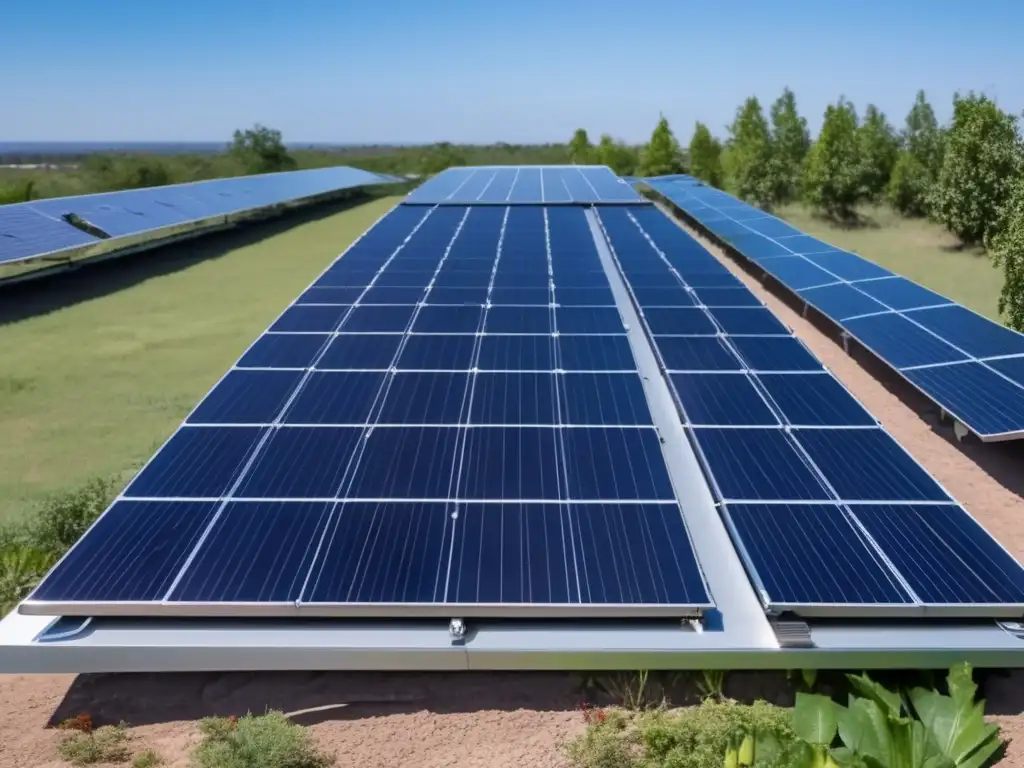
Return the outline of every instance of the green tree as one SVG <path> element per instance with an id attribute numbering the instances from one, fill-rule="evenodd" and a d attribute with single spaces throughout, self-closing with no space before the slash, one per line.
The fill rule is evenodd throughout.
<path id="1" fill-rule="evenodd" d="M 569 153 L 571 162 L 575 164 L 582 165 L 591 164 L 594 159 L 594 148 L 585 129 L 580 128 L 575 131 L 573 136 L 569 143 Z"/>
<path id="2" fill-rule="evenodd" d="M 1013 184 L 1020 170 L 1021 148 L 1016 116 L 1004 112 L 987 96 L 970 93 L 965 97 L 955 96 L 953 119 L 945 141 L 942 165 L 929 201 L 934 216 L 965 244 L 977 244 L 996 234 L 1013 191 Z"/>
<path id="3" fill-rule="evenodd" d="M 874 105 L 869 105 L 866 110 L 863 122 L 857 129 L 862 168 L 862 181 L 866 197 L 873 201 L 879 200 L 885 192 L 886 188 L 889 183 L 899 150 L 899 143 L 893 128 L 888 122 L 885 115 Z"/>
<path id="4" fill-rule="evenodd" d="M 988 244 L 990 254 L 996 266 L 1003 268 L 1004 280 L 999 300 L 999 311 L 1009 326 L 1018 330 L 1024 331 L 1024 178 L 1019 175 L 1014 180 L 1013 188 L 1003 225 L 999 231 L 992 235 Z"/>
<path id="5" fill-rule="evenodd" d="M 638 161 L 637 153 L 623 142 L 615 140 L 610 134 L 604 134 L 593 153 L 597 164 L 609 166 L 617 175 L 632 175 L 636 172 Z"/>
<path id="6" fill-rule="evenodd" d="M 442 142 L 433 146 L 421 159 L 418 170 L 423 175 L 427 176 L 439 173 L 451 167 L 467 165 L 466 158 L 455 146 L 447 142 Z"/>
<path id="7" fill-rule="evenodd" d="M 806 120 L 798 112 L 794 93 L 787 86 L 782 94 L 773 104 L 770 110 L 771 124 L 771 134 L 774 158 L 777 165 L 776 188 L 771 196 L 778 202 L 790 202 L 798 197 L 803 166 L 810 148 L 811 142 Z"/>
<path id="8" fill-rule="evenodd" d="M 853 104 L 841 97 L 836 104 L 827 106 L 819 136 L 809 152 L 804 178 L 805 191 L 808 202 L 815 208 L 832 217 L 847 220 L 854 218 L 856 205 L 864 198 L 863 170 L 858 139 L 858 125 L 856 112 Z"/>
<path id="9" fill-rule="evenodd" d="M 662 115 L 652 134 L 649 142 L 642 152 L 641 165 L 641 175 L 646 176 L 656 176 L 683 172 L 684 166 L 681 148 L 669 125 L 667 119 Z"/>
<path id="10" fill-rule="evenodd" d="M 924 91 L 919 90 L 899 138 L 901 150 L 894 166 L 887 193 L 888 202 L 900 213 L 907 216 L 923 216 L 929 212 L 928 202 L 942 164 L 943 134 L 930 104 L 927 100 Z"/>
<path id="11" fill-rule="evenodd" d="M 722 163 L 722 145 L 711 133 L 708 127 L 701 122 L 697 122 L 689 146 L 689 157 L 690 171 L 692 175 L 715 187 L 721 188 L 723 184 L 724 174 Z"/>
<path id="12" fill-rule="evenodd" d="M 282 140 L 282 135 L 280 131 L 257 124 L 252 128 L 244 131 L 236 130 L 233 136 L 233 141 L 229 149 L 230 154 L 240 163 L 247 173 L 254 174 L 294 170 L 298 167 L 295 159 L 289 154 Z"/>
<path id="13" fill-rule="evenodd" d="M 729 128 L 730 137 L 727 143 L 729 164 L 726 168 L 733 190 L 741 198 L 767 208 L 778 202 L 778 192 L 782 185 L 778 181 L 778 165 L 773 154 L 773 147 L 768 124 L 759 101 L 756 97 L 749 97 L 738 110 L 735 120 Z"/>

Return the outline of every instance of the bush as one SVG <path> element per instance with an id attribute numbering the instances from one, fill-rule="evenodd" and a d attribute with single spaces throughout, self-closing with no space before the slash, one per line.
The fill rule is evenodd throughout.
<path id="1" fill-rule="evenodd" d="M 49 499 L 25 522 L 8 523 L 0 527 L 0 615 L 6 614 L 31 591 L 42 577 L 65 552 L 78 540 L 107 506 L 113 495 L 113 484 L 110 480 L 93 479 L 77 489 L 56 495 Z"/>
<path id="2" fill-rule="evenodd" d="M 827 107 L 819 137 L 812 147 L 808 156 L 804 179 L 807 200 L 815 208 L 832 217 L 844 220 L 853 219 L 855 206 L 864 199 L 866 191 L 864 183 L 864 168 L 861 156 L 856 112 L 850 102 L 840 99 L 838 103 Z"/>
<path id="3" fill-rule="evenodd" d="M 999 299 L 999 311 L 1009 326 L 1018 330 L 1024 330 L 1024 178 L 1017 178 L 1014 190 L 1002 227 L 987 243 L 990 254 L 996 266 L 1003 268 L 1004 280 Z"/>
<path id="4" fill-rule="evenodd" d="M 75 766 L 83 766 L 101 763 L 118 763 L 125 762 L 130 758 L 129 735 L 126 724 L 122 723 L 116 726 L 105 726 L 93 731 L 73 730 L 64 735 L 58 744 L 57 751 L 62 758 Z"/>
<path id="5" fill-rule="evenodd" d="M 671 711 L 658 711 L 638 718 L 630 723 L 619 713 L 612 712 L 604 721 L 590 726 L 582 736 L 567 745 L 567 753 L 572 764 L 578 768 L 630 768 L 634 766 L 659 766 L 665 768 L 720 768 L 731 738 L 738 727 L 764 733 L 774 733 L 782 743 L 794 742 L 790 711 L 762 701 L 749 705 L 728 701 L 707 700 L 699 706 Z"/>
<path id="6" fill-rule="evenodd" d="M 886 193 L 888 202 L 896 211 L 905 216 L 924 216 L 927 212 L 927 202 L 932 182 L 931 176 L 925 165 L 914 155 L 908 152 L 901 152 L 894 166 Z"/>
<path id="7" fill-rule="evenodd" d="M 930 201 L 933 215 L 965 244 L 978 244 L 993 236 L 1000 227 L 1021 167 L 1021 145 L 1016 116 L 1004 112 L 988 97 L 971 94 L 966 97 L 955 97 L 952 124 L 945 139 L 943 161 Z"/>
<path id="8" fill-rule="evenodd" d="M 203 738 L 193 754 L 193 761 L 197 768 L 324 768 L 333 765 L 335 759 L 318 751 L 307 731 L 289 720 L 281 712 L 272 711 L 262 716 L 247 715 L 241 718 L 207 718 L 199 723 Z"/>
<path id="9" fill-rule="evenodd" d="M 153 750 L 146 750 L 135 755 L 132 761 L 132 768 L 156 768 L 164 763 L 163 758 Z"/>

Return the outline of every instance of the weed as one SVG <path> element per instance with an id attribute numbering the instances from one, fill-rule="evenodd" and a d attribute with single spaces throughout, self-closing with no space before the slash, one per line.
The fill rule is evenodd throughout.
<path id="1" fill-rule="evenodd" d="M 334 764 L 334 758 L 318 751 L 307 731 L 289 720 L 280 711 L 272 711 L 259 717 L 249 714 L 240 718 L 207 718 L 199 723 L 203 738 L 193 754 L 193 761 L 197 768 L 325 768 Z"/>
<path id="2" fill-rule="evenodd" d="M 701 680 L 697 682 L 697 688 L 702 698 L 721 700 L 724 698 L 724 685 L 726 672 L 723 670 L 703 670 L 701 673 Z"/>
<path id="3" fill-rule="evenodd" d="M 124 763 L 130 758 L 129 740 L 130 736 L 126 724 L 122 723 L 116 726 L 104 726 L 95 730 L 83 730 L 76 728 L 70 728 L 57 745 L 57 751 L 63 759 L 75 766 L 83 766 L 101 763 Z"/>
<path id="4" fill-rule="evenodd" d="M 633 672 L 618 672 L 601 679 L 601 685 L 621 706 L 629 710 L 642 710 L 652 706 L 648 691 L 649 673 L 646 669 Z"/>
<path id="5" fill-rule="evenodd" d="M 95 477 L 76 489 L 52 496 L 40 509 L 29 526 L 28 535 L 34 547 L 57 558 L 73 545 L 104 510 L 113 496 L 113 483 L 109 480 Z"/>
<path id="6" fill-rule="evenodd" d="M 155 768 L 163 764 L 164 760 L 158 753 L 153 750 L 146 750 L 135 755 L 132 761 L 132 768 Z"/>

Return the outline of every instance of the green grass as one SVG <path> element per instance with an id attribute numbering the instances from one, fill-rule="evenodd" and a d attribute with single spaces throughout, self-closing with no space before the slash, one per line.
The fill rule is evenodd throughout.
<path id="1" fill-rule="evenodd" d="M 861 228 L 845 229 L 815 216 L 805 207 L 791 206 L 780 210 L 780 215 L 801 230 L 842 248 L 853 251 L 897 273 L 912 279 L 995 320 L 999 320 L 997 305 L 1003 277 L 983 252 L 976 250 L 959 250 L 955 239 L 938 224 L 919 219 L 905 219 L 888 209 L 874 208 L 863 210 L 869 225 Z"/>
<path id="2" fill-rule="evenodd" d="M 392 197 L 379 199 L 289 228 L 269 221 L 241 231 L 185 243 L 158 252 L 138 254 L 40 284 L 16 288 L 0 310 L 0 349 L 4 349 L 0 388 L 0 520 L 24 512 L 55 492 L 76 487 L 96 475 L 127 481 L 242 352 L 321 270 L 398 200 Z M 22 318 L 17 314 L 34 305 L 56 308 Z"/>

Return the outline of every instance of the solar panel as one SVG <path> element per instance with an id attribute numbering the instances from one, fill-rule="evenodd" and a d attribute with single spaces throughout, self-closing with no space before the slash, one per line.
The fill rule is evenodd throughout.
<path id="1" fill-rule="evenodd" d="M 712 605 L 681 511 L 631 346 L 582 208 L 400 206 L 373 228 L 285 311 L 204 399 L 92 530 L 38 587 L 27 606 L 67 614 L 408 616 L 687 615 Z M 473 290 L 483 276 L 483 301 L 435 302 L 437 290 Z M 112 575 L 73 585 L 70 574 L 82 569 Z M 494 182 L 514 192 L 507 172 Z M 546 299 L 537 304 L 501 303 L 522 299 Z"/>
<path id="2" fill-rule="evenodd" d="M 798 231 L 786 223 L 713 188 L 695 185 L 688 180 L 648 180 L 648 184 L 679 207 L 830 319 L 902 375 L 943 410 L 985 441 L 1024 437 L 1024 377 L 1007 374 L 999 360 L 1024 354 L 1024 335 L 995 323 L 904 277 L 898 276 L 858 255 L 837 248 Z M 932 370 L 932 366 L 953 366 L 948 369 Z M 963 372 L 965 379 L 957 380 L 957 372 Z M 965 385 L 968 377 L 975 386 Z"/>
<path id="3" fill-rule="evenodd" d="M 0 264 L 32 259 L 70 249 L 108 241 L 84 232 L 68 223 L 64 217 L 73 214 L 114 238 L 138 235 L 168 227 L 320 195 L 349 188 L 395 182 L 399 179 L 347 167 L 328 168 L 240 177 L 73 197 L 53 198 L 0 207 Z"/>
<path id="4" fill-rule="evenodd" d="M 733 308 L 660 306 L 661 292 L 674 289 L 703 296 L 705 290 L 688 285 L 687 274 L 726 270 L 682 230 L 656 211 L 622 207 L 598 212 L 616 262 L 644 320 L 646 332 L 670 380 L 677 407 L 719 506 L 724 521 L 766 610 L 813 616 L 901 615 L 925 608 L 944 615 L 1020 615 L 1024 600 L 1024 570 L 950 498 L 946 491 L 884 431 L 863 407 L 757 299 L 737 297 L 746 288 L 731 287 Z M 850 324 L 868 327 L 895 352 L 921 359 L 943 359 L 945 348 L 960 353 L 926 332 L 916 345 L 905 344 L 897 330 L 905 317 L 887 310 L 882 314 L 867 314 Z M 948 562 L 952 573 L 970 573 L 971 594 L 938 571 Z M 662 269 L 662 288 L 649 292 L 646 277 Z M 950 365 L 913 370 L 924 375 L 966 367 Z M 790 273 L 818 280 L 813 264 Z M 933 515 L 936 531 L 918 535 L 913 526 L 928 527 Z"/>
<path id="5" fill-rule="evenodd" d="M 406 204 L 447 205 L 569 204 L 592 203 L 615 204 L 637 204 L 645 202 L 634 189 L 603 166 L 523 166 L 513 168 L 497 167 L 450 168 L 431 178 L 407 195 Z"/>

